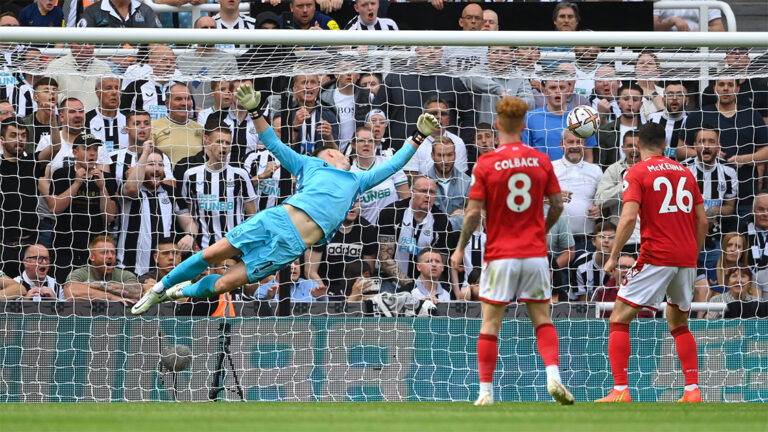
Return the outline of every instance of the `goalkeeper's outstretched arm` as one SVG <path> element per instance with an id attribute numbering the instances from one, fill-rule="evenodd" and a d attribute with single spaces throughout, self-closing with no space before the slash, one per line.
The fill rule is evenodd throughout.
<path id="1" fill-rule="evenodd" d="M 254 126 L 266 148 L 273 154 L 288 171 L 295 175 L 300 171 L 303 166 L 305 157 L 295 152 L 281 141 L 263 116 L 263 110 L 265 102 L 262 98 L 260 92 L 254 91 L 251 86 L 247 84 L 239 87 L 235 95 L 241 106 L 249 112 L 254 124 Z"/>
<path id="2" fill-rule="evenodd" d="M 390 160 L 371 171 L 364 173 L 361 182 L 361 186 L 364 191 L 377 185 L 401 170 L 414 154 L 424 140 L 431 135 L 439 127 L 439 123 L 435 117 L 428 113 L 424 113 L 418 118 L 417 127 L 413 134 L 406 142 L 406 143 Z"/>

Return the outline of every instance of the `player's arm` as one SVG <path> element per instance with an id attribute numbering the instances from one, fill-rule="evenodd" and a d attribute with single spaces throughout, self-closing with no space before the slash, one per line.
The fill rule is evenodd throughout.
<path id="1" fill-rule="evenodd" d="M 241 105 L 249 112 L 254 124 L 255 129 L 259 133 L 259 137 L 266 147 L 280 162 L 288 171 L 295 175 L 300 171 L 304 163 L 304 157 L 291 149 L 280 140 L 275 132 L 267 122 L 263 115 L 263 112 L 265 100 L 262 100 L 261 93 L 253 90 L 251 86 L 246 84 L 239 87 L 235 95 Z"/>
<path id="2" fill-rule="evenodd" d="M 561 192 L 557 192 L 557 193 L 549 195 L 548 198 L 550 204 L 550 208 L 547 214 L 545 221 L 545 232 L 548 233 L 551 228 L 558 220 L 561 214 L 564 209 L 563 197 Z"/>
<path id="3" fill-rule="evenodd" d="M 640 204 L 635 201 L 626 201 L 623 206 L 622 211 L 618 225 L 612 251 L 608 261 L 604 266 L 604 270 L 608 273 L 612 273 L 616 266 L 619 255 L 634 231 L 639 211 Z M 705 218 L 705 235 L 706 233 L 706 216 Z M 702 209 L 703 212 L 703 204 Z"/>
<path id="4" fill-rule="evenodd" d="M 709 229 L 706 212 L 705 212 L 703 202 L 695 205 L 694 212 L 695 210 L 696 224 L 696 238 L 699 252 L 703 248 L 706 236 Z M 617 241 L 618 239 L 618 231 L 617 233 Z M 616 245 L 614 244 L 614 250 Z"/>
<path id="5" fill-rule="evenodd" d="M 413 134 L 407 141 L 410 145 L 406 144 L 398 151 L 393 156 L 390 160 L 371 171 L 364 173 L 361 183 L 361 189 L 366 190 L 372 188 L 390 177 L 400 171 L 416 152 L 422 142 L 433 133 L 439 126 L 437 119 L 429 113 L 424 113 L 417 119 L 417 127 Z"/>
<path id="6" fill-rule="evenodd" d="M 27 294 L 27 289 L 21 284 L 6 276 L 0 272 L 0 300 L 11 300 L 16 299 L 23 296 Z"/>
<path id="7" fill-rule="evenodd" d="M 457 247 L 450 259 L 451 267 L 459 271 L 463 270 L 463 262 L 465 254 L 465 248 L 481 221 L 481 214 L 482 210 L 485 206 L 485 200 L 469 199 L 466 207 L 464 211 L 464 218 L 460 235 Z"/>

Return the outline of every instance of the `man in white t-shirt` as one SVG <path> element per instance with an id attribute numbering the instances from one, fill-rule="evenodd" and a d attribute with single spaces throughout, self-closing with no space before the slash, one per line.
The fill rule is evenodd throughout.
<path id="1" fill-rule="evenodd" d="M 565 128 L 562 133 L 561 145 L 564 155 L 560 160 L 551 161 L 556 176 L 561 186 L 565 199 L 564 215 L 566 215 L 571 232 L 575 238 L 585 239 L 587 234 L 591 234 L 594 228 L 594 221 L 601 217 L 601 209 L 594 204 L 595 192 L 602 176 L 602 171 L 598 165 L 584 161 L 585 140 L 577 137 Z"/>
<path id="2" fill-rule="evenodd" d="M 699 22 L 699 8 L 692 8 L 688 9 L 654 9 L 654 31 L 689 31 L 693 32 L 700 31 Z M 707 20 L 709 24 L 708 31 L 725 31 L 721 16 L 721 12 L 717 9 L 709 7 Z"/>
<path id="3" fill-rule="evenodd" d="M 79 99 L 73 98 L 66 98 L 58 105 L 61 127 L 59 130 L 61 141 L 52 145 L 50 135 L 44 135 L 37 144 L 35 152 L 39 161 L 50 161 L 51 173 L 62 167 L 65 159 L 74 157 L 72 150 L 72 144 L 77 136 L 82 135 L 85 124 L 85 112 L 83 104 Z M 111 162 L 108 152 L 103 146 L 99 146 L 98 157 L 98 164 L 108 166 Z M 56 129 L 51 132 L 56 134 Z"/>
<path id="4" fill-rule="evenodd" d="M 403 171 L 410 175 L 426 175 L 434 165 L 432 157 L 432 145 L 436 138 L 442 136 L 449 138 L 454 143 L 456 157 L 455 164 L 455 168 L 461 172 L 466 174 L 468 167 L 467 149 L 464 141 L 458 136 L 448 131 L 450 116 L 450 108 L 446 102 L 436 97 L 429 99 L 424 106 L 425 111 L 435 116 L 441 126 L 430 136 L 426 138 L 414 155 L 404 167 Z"/>

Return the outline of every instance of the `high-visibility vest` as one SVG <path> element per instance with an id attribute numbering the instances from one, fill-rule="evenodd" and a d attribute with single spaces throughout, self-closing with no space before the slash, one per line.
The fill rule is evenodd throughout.
<path id="1" fill-rule="evenodd" d="M 210 315 L 213 317 L 235 317 L 234 306 L 232 302 L 232 298 L 230 292 L 225 292 L 227 293 L 220 294 L 218 300 L 218 305 L 215 311 Z"/>

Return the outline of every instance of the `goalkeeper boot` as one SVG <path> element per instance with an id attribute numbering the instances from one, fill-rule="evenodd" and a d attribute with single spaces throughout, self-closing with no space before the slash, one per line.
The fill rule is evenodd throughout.
<path id="1" fill-rule="evenodd" d="M 700 390 L 701 389 L 697 388 L 692 390 L 686 390 L 682 398 L 677 401 L 680 403 L 700 403 L 702 402 Z"/>
<path id="2" fill-rule="evenodd" d="M 562 405 L 570 405 L 574 403 L 574 398 L 570 391 L 565 388 L 562 383 L 554 379 L 549 378 L 547 382 L 547 389 L 550 394 L 556 401 Z"/>
<path id="3" fill-rule="evenodd" d="M 493 391 L 485 391 L 481 390 L 479 394 L 478 399 L 474 402 L 474 406 L 489 406 L 494 404 Z"/>
<path id="4" fill-rule="evenodd" d="M 628 388 L 624 389 L 625 390 L 620 390 L 612 389 L 607 396 L 604 397 L 595 401 L 596 403 L 611 402 L 631 402 L 631 397 Z"/>
<path id="5" fill-rule="evenodd" d="M 178 284 L 166 290 L 165 291 L 161 281 L 145 292 L 145 293 L 137 303 L 131 308 L 131 312 L 135 315 L 139 315 L 145 313 L 152 305 L 163 302 L 180 298 L 175 296 L 177 293 L 181 293 L 184 287 L 190 285 L 191 281 L 187 281 Z M 169 296 L 169 294 L 173 294 L 173 296 Z"/>

